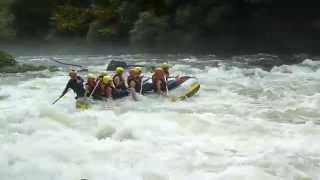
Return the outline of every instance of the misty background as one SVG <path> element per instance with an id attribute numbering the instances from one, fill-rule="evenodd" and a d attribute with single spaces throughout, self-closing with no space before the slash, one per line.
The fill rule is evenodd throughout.
<path id="1" fill-rule="evenodd" d="M 12 47 L 18 47 L 25 50 L 32 47 L 58 49 L 62 50 L 67 46 L 73 47 L 75 52 L 79 50 L 74 47 L 92 47 L 103 50 L 107 47 L 112 52 L 131 49 L 147 51 L 164 52 L 212 52 L 224 54 L 255 53 L 261 52 L 274 53 L 301 53 L 318 54 L 320 42 L 320 15 L 316 0 L 302 1 L 274 0 L 0 0 L 0 48 L 5 49 Z"/>

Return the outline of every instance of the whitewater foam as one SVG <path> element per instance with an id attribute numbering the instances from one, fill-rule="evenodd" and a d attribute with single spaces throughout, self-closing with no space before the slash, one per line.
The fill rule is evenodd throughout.
<path id="1" fill-rule="evenodd" d="M 318 141 L 320 137 L 320 115 L 318 111 L 320 104 L 320 63 L 308 60 L 296 65 L 275 67 L 269 72 L 256 68 L 247 68 L 232 66 L 222 62 L 219 67 L 205 66 L 199 68 L 183 63 L 187 58 L 181 58 L 183 61 L 172 67 L 172 74 L 180 73 L 197 76 L 202 85 L 199 94 L 185 101 L 173 103 L 165 99 L 150 97 L 141 97 L 142 101 L 136 102 L 126 99 L 115 102 L 101 103 L 86 111 L 78 111 L 75 107 L 73 94 L 69 93 L 55 105 L 50 105 L 63 89 L 68 78 L 65 72 L 39 72 L 35 74 L 24 74 L 25 78 L 11 82 L 12 76 L 1 77 L 2 83 L 0 89 L 0 99 L 0 178 L 6 180 L 23 180 L 27 179 L 38 180 L 48 179 L 59 180 L 78 180 L 84 178 L 90 180 L 103 180 L 107 179 L 122 180 L 126 179 L 139 180 L 176 180 L 211 179 L 224 180 L 243 179 L 254 180 L 258 179 L 275 180 L 289 179 L 298 180 L 320 179 L 320 145 Z M 91 57 L 98 64 L 90 66 L 96 71 L 104 68 L 104 62 L 99 61 L 115 57 Z M 142 55 L 136 56 L 125 55 L 116 58 L 131 58 L 135 62 L 146 62 Z M 85 63 L 86 57 L 76 56 L 72 61 Z M 34 57 L 37 62 L 47 58 Z M 158 57 L 154 57 L 158 61 L 162 59 Z"/>

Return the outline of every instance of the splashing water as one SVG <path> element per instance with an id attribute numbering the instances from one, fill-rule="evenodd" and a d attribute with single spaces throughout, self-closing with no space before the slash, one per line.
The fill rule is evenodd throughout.
<path id="1" fill-rule="evenodd" d="M 129 60 L 133 63 L 156 63 L 169 60 L 173 65 L 171 74 L 184 74 L 197 76 L 201 84 L 201 89 L 197 95 L 185 101 L 173 102 L 153 96 L 149 97 L 140 97 L 140 102 L 134 102 L 129 99 L 123 99 L 115 102 L 101 103 L 86 111 L 76 111 L 72 92 L 54 106 L 50 104 L 62 91 L 68 78 L 63 69 L 59 72 L 39 72 L 1 76 L 0 95 L 0 177 L 4 180 L 42 180 L 46 179 L 57 180 L 103 180 L 107 179 L 118 180 L 214 180 L 235 180 L 239 179 L 258 180 L 280 180 L 284 179 L 303 180 L 320 179 L 320 125 L 320 62 L 305 60 L 302 64 L 274 67 L 270 72 L 257 68 L 232 65 L 228 62 L 218 60 L 213 56 L 199 57 L 183 57 L 171 55 L 166 57 L 147 55 L 122 55 L 111 56 L 20 57 L 19 60 L 48 64 L 50 58 L 62 58 L 85 65 L 94 71 L 103 70 L 110 59 Z"/>

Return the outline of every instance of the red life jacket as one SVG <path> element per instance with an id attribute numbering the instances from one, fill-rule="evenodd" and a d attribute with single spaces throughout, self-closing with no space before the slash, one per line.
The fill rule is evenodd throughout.
<path id="1" fill-rule="evenodd" d="M 161 79 L 157 78 L 154 74 L 152 77 L 152 84 L 154 92 L 157 92 L 157 82 L 160 81 L 161 81 L 161 88 L 160 90 L 164 92 L 165 92 L 167 91 L 166 82 L 163 78 L 159 78 Z"/>
<path id="2" fill-rule="evenodd" d="M 112 95 L 114 87 L 111 85 L 109 84 L 105 85 L 107 84 L 101 85 L 100 83 L 100 90 L 101 88 L 100 94 L 102 97 L 106 97 L 108 98 L 112 97 Z M 110 90 L 110 95 L 109 93 Z"/>
<path id="3" fill-rule="evenodd" d="M 122 75 L 117 74 L 113 76 L 113 82 L 115 86 L 115 88 L 124 90 L 127 89 L 125 83 L 125 81 Z M 116 76 L 117 78 L 118 76 L 120 81 L 118 85 L 116 85 L 115 80 Z"/>
<path id="4" fill-rule="evenodd" d="M 86 87 L 87 86 L 90 93 L 91 93 L 96 86 L 97 82 L 96 84 L 96 81 L 87 81 L 86 83 Z"/>
<path id="5" fill-rule="evenodd" d="M 167 80 L 166 74 L 161 68 L 157 68 L 157 70 L 156 68 L 152 77 L 152 83 L 154 91 L 156 92 L 158 91 L 157 86 L 157 82 L 160 81 L 161 81 L 161 88 L 160 90 L 164 92 L 166 92 L 167 88 L 166 83 L 166 78 Z"/>

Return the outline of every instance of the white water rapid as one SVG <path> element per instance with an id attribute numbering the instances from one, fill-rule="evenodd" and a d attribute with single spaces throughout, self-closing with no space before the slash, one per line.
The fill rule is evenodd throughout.
<path id="1" fill-rule="evenodd" d="M 170 60 L 172 75 L 182 74 L 196 76 L 201 84 L 201 88 L 197 95 L 185 101 L 175 102 L 153 97 L 140 97 L 140 102 L 133 102 L 130 98 L 95 106 L 91 110 L 79 111 L 75 109 L 74 94 L 71 92 L 55 105 L 50 105 L 61 93 L 68 79 L 66 67 L 57 72 L 47 71 L 8 75 L 0 74 L 0 180 L 78 180 L 82 179 L 95 180 L 316 180 L 320 178 L 320 62 L 307 60 L 300 64 L 275 67 L 269 72 L 258 68 L 239 66 L 235 63 L 221 61 L 212 56 L 200 57 L 124 55 L 120 56 L 30 56 L 18 57 L 19 61 L 48 64 L 52 58 L 89 66 L 89 70 L 94 71 L 103 70 L 111 59 L 126 60 L 132 63 L 148 64 Z"/>

